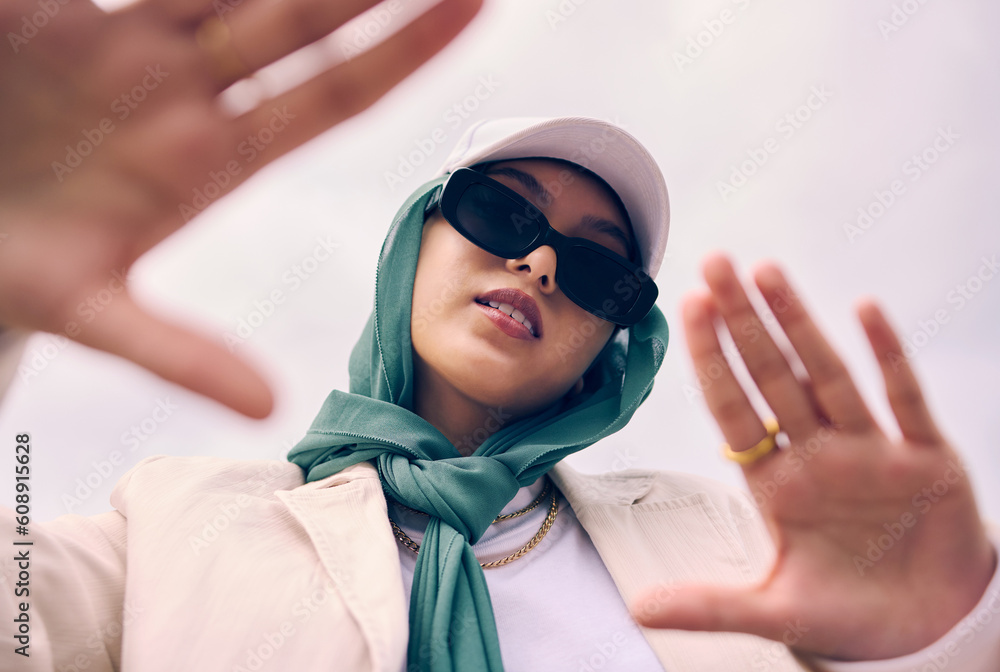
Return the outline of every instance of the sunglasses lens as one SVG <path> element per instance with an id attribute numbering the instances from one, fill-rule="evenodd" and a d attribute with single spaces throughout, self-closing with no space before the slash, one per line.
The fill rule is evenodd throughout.
<path id="1" fill-rule="evenodd" d="M 537 218 L 537 211 L 533 212 L 509 197 L 485 185 L 473 184 L 466 189 L 457 203 L 456 214 L 463 227 L 485 247 L 497 251 L 512 253 L 518 252 L 534 240 L 540 228 Z"/>
<path id="2" fill-rule="evenodd" d="M 556 279 L 564 294 L 582 308 L 600 317 L 622 325 L 631 325 L 642 319 L 637 310 L 640 303 L 646 308 L 656 299 L 656 287 L 647 278 L 641 279 L 632 266 L 597 244 L 575 242 L 551 229 L 541 212 L 520 196 L 507 193 L 507 188 L 472 170 L 460 167 L 450 178 L 441 197 L 441 209 L 446 219 L 469 240 L 492 254 L 509 259 L 521 257 L 540 244 L 550 244 L 556 249 L 557 261 Z"/>
<path id="3" fill-rule="evenodd" d="M 561 284 L 566 292 L 574 295 L 578 303 L 586 304 L 584 309 L 611 317 L 623 315 L 636 303 L 638 282 L 629 270 L 613 260 L 587 247 L 574 245 L 559 259 L 560 275 L 565 279 Z"/>

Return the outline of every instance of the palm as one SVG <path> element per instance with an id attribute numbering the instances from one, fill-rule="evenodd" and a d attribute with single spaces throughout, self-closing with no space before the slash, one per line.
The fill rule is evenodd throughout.
<path id="1" fill-rule="evenodd" d="M 234 118 L 220 107 L 217 95 L 239 77 L 225 71 L 195 42 L 195 26 L 216 13 L 212 2 L 149 0 L 112 15 L 84 0 L 65 3 L 47 23 L 0 55 L 0 89 L 9 92 L 0 111 L 0 151 L 6 160 L 0 166 L 0 325 L 24 329 L 50 331 L 128 358 L 158 374 L 256 417 L 268 414 L 271 394 L 258 374 L 214 342 L 152 316 L 134 304 L 118 282 L 138 257 L 272 160 L 369 105 L 444 46 L 476 12 L 478 0 L 452 0 L 434 8 L 372 50 Z M 241 61 L 251 72 L 317 39 L 375 3 L 369 0 L 332 4 L 306 0 L 249 4 L 224 15 Z M 23 18 L 38 10 L 35 3 L 7 3 L 0 7 L 0 26 L 4 35 L 23 33 Z"/>
<path id="2" fill-rule="evenodd" d="M 814 652 L 851 659 L 875 659 L 904 654 L 940 637 L 975 603 L 985 586 L 988 574 L 977 576 L 983 583 L 967 582 L 968 548 L 978 549 L 980 559 L 989 559 L 989 547 L 984 544 L 971 492 L 962 472 L 949 466 L 959 462 L 947 447 L 888 442 L 879 432 L 869 436 L 843 436 L 838 433 L 820 448 L 820 453 L 763 507 L 780 549 L 774 571 L 765 586 L 770 602 L 783 608 L 785 620 L 799 619 L 811 629 L 794 645 Z M 788 470 L 780 456 L 769 467 Z M 934 485 L 949 482 L 947 491 L 940 487 L 935 495 Z M 923 614 L 924 619 L 912 619 L 912 614 Z M 773 480 L 773 471 L 762 476 Z"/>
<path id="3" fill-rule="evenodd" d="M 693 297 L 685 307 L 685 326 L 695 367 L 702 369 L 722 356 L 712 319 L 719 314 L 726 323 L 756 384 L 779 420 L 789 442 L 784 448 L 742 468 L 778 551 L 771 573 L 753 588 L 687 587 L 642 619 L 648 626 L 743 631 L 783 641 L 803 651 L 845 659 L 887 659 L 917 650 L 943 635 L 973 606 L 987 585 L 995 559 L 978 517 L 972 492 L 957 456 L 941 436 L 926 409 L 916 382 L 887 323 L 872 304 L 861 309 L 862 320 L 885 377 L 887 392 L 903 437 L 893 441 L 878 427 L 845 370 L 776 269 L 763 268 L 756 280 L 810 377 L 806 384 L 798 379 L 754 312 L 727 261 L 715 258 L 705 265 L 712 297 Z M 705 388 L 705 398 L 727 441 L 737 449 L 749 448 L 765 434 L 764 427 L 729 369 Z"/>

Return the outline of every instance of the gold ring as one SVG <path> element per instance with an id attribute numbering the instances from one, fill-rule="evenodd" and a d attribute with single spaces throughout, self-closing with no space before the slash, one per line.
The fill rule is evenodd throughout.
<path id="1" fill-rule="evenodd" d="M 221 81 L 228 85 L 246 77 L 251 71 L 245 64 L 233 44 L 231 32 L 226 23 L 220 17 L 210 17 L 201 22 L 195 33 L 196 42 L 208 55 L 216 77 Z"/>
<path id="2" fill-rule="evenodd" d="M 755 462 L 771 452 L 776 446 L 776 437 L 780 430 L 777 419 L 772 417 L 765 420 L 764 425 L 767 432 L 767 436 L 755 445 L 748 449 L 740 451 L 734 451 L 727 442 L 722 444 L 722 453 L 725 458 L 744 466 Z"/>

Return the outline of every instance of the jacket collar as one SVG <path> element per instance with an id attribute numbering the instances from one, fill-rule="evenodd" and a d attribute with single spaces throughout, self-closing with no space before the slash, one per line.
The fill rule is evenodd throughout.
<path id="1" fill-rule="evenodd" d="M 627 605 L 644 589 L 658 587 L 665 599 L 670 599 L 676 585 L 693 582 L 747 581 L 755 572 L 751 560 L 709 495 L 696 488 L 687 488 L 687 492 L 663 492 L 663 478 L 656 472 L 632 470 L 587 476 L 576 471 L 563 460 L 549 472 L 590 537 Z M 697 672 L 714 672 L 725 669 L 744 669 L 747 663 L 776 672 L 808 671 L 782 644 L 745 634 L 689 632 L 676 630 L 641 629 L 664 669 Z"/>
<path id="2" fill-rule="evenodd" d="M 315 547 L 322 565 L 351 614 L 359 626 L 371 655 L 372 669 L 396 672 L 405 659 L 408 633 L 408 614 L 396 541 L 388 524 L 386 502 L 376 470 L 366 461 L 323 479 L 307 483 L 293 489 L 275 493 L 307 533 Z"/>
<path id="3" fill-rule="evenodd" d="M 732 534 L 728 534 L 710 497 L 697 493 L 668 498 L 655 491 L 659 476 L 654 472 L 632 470 L 593 476 L 579 473 L 563 461 L 548 472 L 592 540 L 627 605 L 643 588 L 660 585 L 668 597 L 673 586 L 697 578 L 718 583 L 720 565 L 737 579 L 750 570 L 749 561 L 731 566 L 732 555 L 741 555 Z M 387 523 L 387 507 L 376 470 L 369 463 L 361 463 L 326 478 L 276 493 L 312 540 L 322 564 L 362 632 L 375 669 L 396 672 L 406 653 L 408 621 L 396 541 Z M 755 660 L 773 672 L 809 670 L 793 660 L 783 645 L 747 635 L 646 629 L 642 632 L 665 669 L 681 669 L 693 672 L 715 672 L 721 669 L 740 669 Z M 667 536 L 674 541 L 670 546 L 662 542 Z M 719 557 L 720 544 L 727 551 Z"/>

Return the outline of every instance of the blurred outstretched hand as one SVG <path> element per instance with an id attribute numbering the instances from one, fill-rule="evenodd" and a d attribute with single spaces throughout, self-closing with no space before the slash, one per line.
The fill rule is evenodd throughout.
<path id="1" fill-rule="evenodd" d="M 63 334 L 81 343 L 126 358 L 163 377 L 253 417 L 266 417 L 274 402 L 264 378 L 216 341 L 157 317 L 134 303 L 122 281 L 135 260 L 219 197 L 231 191 L 266 164 L 340 122 L 364 110 L 450 42 L 477 12 L 482 0 L 444 0 L 375 47 L 236 117 L 219 105 L 219 93 L 239 79 L 323 37 L 376 4 L 371 0 L 148 0 L 108 14 L 87 0 L 6 0 L 0 4 L 0 31 L 6 43 L 0 50 L 0 268 L 0 327 Z"/>
<path id="2" fill-rule="evenodd" d="M 899 657 L 920 650 L 942 637 L 977 605 L 995 570 L 997 558 L 979 516 L 970 481 L 958 455 L 937 427 L 897 336 L 876 304 L 866 300 L 857 311 L 884 378 L 886 394 L 900 432 L 896 438 L 878 425 L 843 363 L 818 328 L 781 270 L 771 263 L 760 265 L 753 278 L 772 314 L 759 316 L 726 256 L 712 254 L 703 265 L 709 291 L 690 295 L 684 304 L 683 321 L 695 370 L 713 373 L 702 384 L 705 400 L 731 450 L 746 451 L 766 436 L 766 428 L 725 358 L 717 330 L 727 329 L 749 373 L 788 440 L 785 447 L 757 457 L 744 457 L 743 472 L 778 551 L 772 571 L 756 586 L 677 585 L 664 599 L 662 588 L 639 597 L 632 607 L 638 621 L 648 627 L 744 632 L 784 642 L 801 652 L 844 660 L 874 660 Z M 764 323 L 780 326 L 793 351 L 788 359 Z M 798 359 L 805 373 L 797 374 L 790 362 Z"/>

